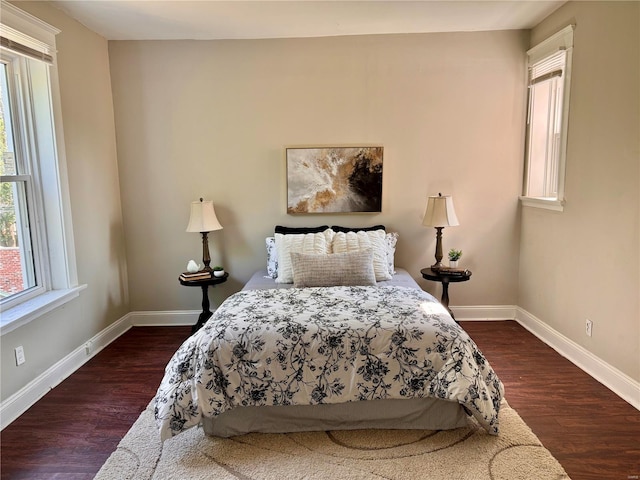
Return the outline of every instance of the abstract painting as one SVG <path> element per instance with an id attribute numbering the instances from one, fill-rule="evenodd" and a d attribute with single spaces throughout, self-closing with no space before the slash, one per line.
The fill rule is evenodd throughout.
<path id="1" fill-rule="evenodd" d="M 383 147 L 379 146 L 369 147 L 330 147 L 286 148 L 287 178 L 287 214 L 324 213 L 381 212 L 382 194 Z"/>

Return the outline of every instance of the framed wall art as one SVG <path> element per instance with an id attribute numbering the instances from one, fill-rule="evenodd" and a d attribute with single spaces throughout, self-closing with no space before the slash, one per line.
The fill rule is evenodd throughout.
<path id="1" fill-rule="evenodd" d="M 382 194 L 383 147 L 379 146 L 347 147 L 296 147 L 286 148 L 287 191 L 287 214 L 332 213 L 370 213 L 381 212 Z"/>

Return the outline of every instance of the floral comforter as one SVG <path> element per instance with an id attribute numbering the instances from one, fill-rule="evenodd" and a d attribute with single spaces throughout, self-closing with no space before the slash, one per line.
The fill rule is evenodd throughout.
<path id="1" fill-rule="evenodd" d="M 490 434 L 498 434 L 498 414 L 504 387 L 473 341 L 432 296 L 417 289 L 402 287 L 355 286 L 256 290 L 241 291 L 228 298 L 205 325 L 179 348 L 167 366 L 155 399 L 155 418 L 163 440 L 198 424 L 203 416 L 214 417 L 237 406 L 288 405 L 307 405 L 381 399 L 398 399 L 420 397 L 435 397 L 460 402 Z"/>

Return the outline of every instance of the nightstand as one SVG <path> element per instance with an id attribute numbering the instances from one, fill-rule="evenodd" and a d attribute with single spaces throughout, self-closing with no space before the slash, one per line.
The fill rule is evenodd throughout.
<path id="1" fill-rule="evenodd" d="M 192 334 L 200 329 L 212 315 L 210 309 L 210 305 L 208 297 L 208 287 L 217 285 L 226 282 L 229 275 L 226 271 L 222 277 L 213 277 L 205 279 L 195 280 L 185 280 L 179 277 L 179 281 L 181 285 L 192 287 L 201 287 L 202 291 L 202 311 L 199 316 L 197 323 L 192 328 Z"/>
<path id="2" fill-rule="evenodd" d="M 468 270 L 458 274 L 435 271 L 430 268 L 424 268 L 420 271 L 424 279 L 432 281 L 436 281 L 442 283 L 442 292 L 441 303 L 449 312 L 452 318 L 458 323 L 449 307 L 449 300 L 448 289 L 449 283 L 464 282 L 469 280 L 472 274 L 472 272 Z"/>

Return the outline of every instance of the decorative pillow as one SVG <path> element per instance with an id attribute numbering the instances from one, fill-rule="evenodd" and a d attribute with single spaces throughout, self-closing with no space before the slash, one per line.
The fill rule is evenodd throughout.
<path id="1" fill-rule="evenodd" d="M 330 254 L 307 254 L 295 252 L 291 253 L 292 262 L 294 287 L 344 286 L 357 285 L 375 285 L 376 281 L 373 266 L 373 252 L 370 248 L 358 251 Z"/>
<path id="2" fill-rule="evenodd" d="M 367 227 L 351 227 L 333 226 L 330 228 L 336 232 L 340 232 L 361 231 L 387 230 L 386 229 L 384 225 L 375 225 L 377 226 Z"/>
<path id="3" fill-rule="evenodd" d="M 331 246 L 334 233 L 332 230 L 328 229 L 323 232 L 300 234 L 274 234 L 275 242 L 278 258 L 278 265 L 276 283 L 293 283 L 293 276 L 291 258 L 291 253 L 302 253 L 327 254 L 331 253 Z"/>
<path id="4" fill-rule="evenodd" d="M 399 234 L 396 232 L 391 232 L 386 234 L 385 238 L 387 249 L 387 257 L 389 272 L 392 276 L 396 273 L 395 268 L 395 253 L 397 241 Z"/>
<path id="5" fill-rule="evenodd" d="M 343 232 L 336 232 L 333 241 L 333 253 L 341 253 L 371 249 L 373 250 L 373 263 L 375 275 L 377 281 L 388 280 L 392 278 L 389 272 L 389 268 L 387 251 L 386 234 L 384 230 L 377 230 L 373 231 Z"/>
<path id="6" fill-rule="evenodd" d="M 273 279 L 277 279 L 278 269 L 278 255 L 275 243 L 275 237 L 266 237 L 265 239 L 267 254 L 267 275 Z M 387 260 L 390 274 L 395 276 L 395 254 L 398 236 L 399 236 L 398 232 L 390 232 L 386 234 L 385 239 L 387 247 Z"/>
<path id="7" fill-rule="evenodd" d="M 277 252 L 275 244 L 275 237 L 266 237 L 265 241 L 266 245 L 267 255 L 267 275 L 274 279 L 277 278 L 278 263 Z"/>
<path id="8" fill-rule="evenodd" d="M 316 233 L 323 232 L 329 228 L 329 226 L 325 225 L 317 227 L 288 227 L 277 225 L 275 227 L 274 233 L 289 234 L 297 234 Z"/>

